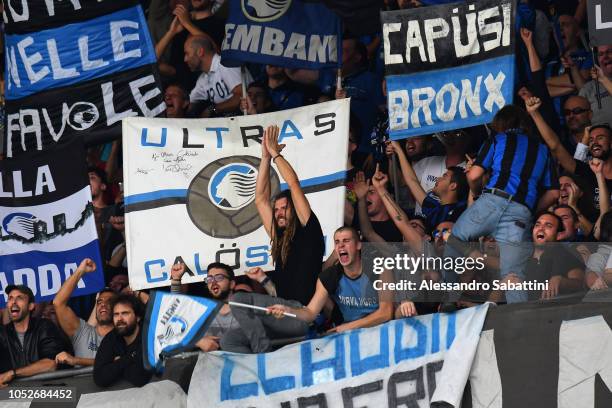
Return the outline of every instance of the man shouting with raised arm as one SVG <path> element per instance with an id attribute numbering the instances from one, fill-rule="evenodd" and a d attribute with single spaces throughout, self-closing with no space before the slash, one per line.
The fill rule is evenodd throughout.
<path id="1" fill-rule="evenodd" d="M 92 260 L 87 258 L 82 261 L 77 269 L 64 283 L 54 298 L 53 303 L 55 307 L 58 323 L 61 328 L 71 340 L 74 350 L 74 357 L 65 351 L 56 356 L 56 362 L 75 366 L 92 366 L 101 341 L 113 328 L 113 324 L 110 303 L 115 295 L 112 289 L 106 288 L 99 292 L 96 299 L 95 310 L 96 325 L 94 327 L 76 315 L 72 309 L 68 306 L 68 302 L 79 281 L 86 273 L 90 273 L 96 270 L 96 263 Z"/>

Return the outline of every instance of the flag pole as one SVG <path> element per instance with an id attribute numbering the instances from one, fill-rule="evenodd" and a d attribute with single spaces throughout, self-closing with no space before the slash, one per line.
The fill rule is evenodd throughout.
<path id="1" fill-rule="evenodd" d="M 598 109 L 602 109 L 601 97 L 600 92 L 600 86 L 598 76 L 598 72 L 596 69 L 597 77 L 595 80 L 595 90 L 598 107 Z M 593 61 L 593 66 L 596 67 L 596 63 L 597 61 L 595 51 L 595 47 L 591 46 L 592 57 Z"/>
<path id="2" fill-rule="evenodd" d="M 230 306 L 233 306 L 245 308 L 267 312 L 269 312 L 267 308 L 253 305 L 236 302 L 231 301 L 227 301 Z M 297 315 L 292 313 L 287 312 L 283 312 L 283 315 L 294 318 L 297 318 Z"/>
<path id="3" fill-rule="evenodd" d="M 241 65 L 240 69 L 241 73 L 242 94 L 243 98 L 247 99 L 247 85 L 246 80 L 247 82 L 246 75 L 246 69 L 244 65 Z M 248 115 L 248 101 L 247 103 L 247 107 L 243 112 L 244 116 Z"/>

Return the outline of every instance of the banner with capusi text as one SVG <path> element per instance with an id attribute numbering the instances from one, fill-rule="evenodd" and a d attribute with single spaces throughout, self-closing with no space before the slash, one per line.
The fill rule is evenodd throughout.
<path id="1" fill-rule="evenodd" d="M 252 267 L 261 267 L 265 270 L 273 270 L 270 252 L 270 240 L 263 227 L 255 205 L 255 188 L 261 156 L 261 140 L 265 126 L 278 125 L 280 129 L 279 143 L 287 144 L 282 154 L 293 167 L 314 213 L 320 222 L 326 241 L 326 254 L 330 253 L 333 246 L 332 233 L 343 223 L 344 193 L 349 116 L 349 99 L 344 99 L 278 112 L 229 118 L 197 119 L 130 118 L 123 121 L 123 138 L 127 253 L 131 288 L 139 289 L 170 285 L 170 269 L 179 256 L 189 270 L 183 277 L 183 283 L 201 282 L 206 275 L 207 265 L 212 262 L 223 262 L 231 266 L 238 275 Z M 288 188 L 275 164 L 271 164 L 271 195 Z"/>
<path id="2" fill-rule="evenodd" d="M 104 280 L 89 183 L 82 141 L 76 139 L 66 144 L 55 146 L 44 152 L 36 152 L 26 157 L 0 161 L 0 285 L 2 289 L 0 297 L 0 308 L 4 307 L 6 300 L 4 289 L 9 284 L 24 284 L 31 288 L 37 302 L 52 300 L 64 281 L 73 273 L 84 258 L 91 258 L 97 265 L 97 270 L 84 276 L 73 293 L 74 296 L 98 292 L 104 285 Z"/>
<path id="3" fill-rule="evenodd" d="M 587 0 L 587 9 L 589 33 L 589 41 L 592 46 L 612 45 L 612 3 L 608 0 Z"/>
<path id="4" fill-rule="evenodd" d="M 488 303 L 451 314 L 432 314 L 388 322 L 374 327 L 349 331 L 321 338 L 288 345 L 271 353 L 259 354 L 245 354 L 218 352 L 200 354 L 191 379 L 188 396 L 188 408 L 196 408 L 205 400 L 210 406 L 235 408 L 244 407 L 351 407 L 356 406 L 379 407 L 428 407 L 432 403 L 447 403 L 438 406 L 459 407 L 488 309 Z"/>
<path id="5" fill-rule="evenodd" d="M 229 15 L 225 28 L 225 37 L 221 48 L 222 63 L 226 66 L 238 66 L 245 62 L 249 62 L 293 68 L 316 69 L 337 66 L 339 53 L 338 44 L 340 33 L 340 18 L 321 3 L 314 3 L 292 0 L 236 0 L 229 2 Z"/>
<path id="6" fill-rule="evenodd" d="M 447 4 L 381 13 L 386 81 L 388 94 L 390 138 L 397 139 L 473 126 L 490 122 L 499 109 L 512 102 L 515 68 L 514 48 L 515 28 L 515 0 L 481 0 L 476 2 Z"/>
<path id="7" fill-rule="evenodd" d="M 142 8 L 132 2 L 120 2 L 121 8 L 110 2 L 37 2 L 22 0 L 18 11 L 15 2 L 9 2 L 4 10 L 7 22 L 7 33 L 5 37 L 5 75 L 7 124 L 4 138 L 7 157 L 15 157 L 33 150 L 42 150 L 53 144 L 63 142 L 74 136 L 82 137 L 86 144 L 96 144 L 109 141 L 120 136 L 120 119 L 131 116 L 161 116 L 165 110 L 156 64 L 156 57 Z"/>

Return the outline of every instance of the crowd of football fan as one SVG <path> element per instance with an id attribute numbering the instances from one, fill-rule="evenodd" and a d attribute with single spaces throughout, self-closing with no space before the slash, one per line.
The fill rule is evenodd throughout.
<path id="1" fill-rule="evenodd" d="M 180 284 L 186 267 L 179 262 L 172 267 L 170 290 L 266 307 L 268 314 L 224 305 L 198 346 L 202 351 L 267 352 L 276 346 L 275 340 L 308 336 L 376 325 L 392 319 L 461 308 L 488 301 L 506 303 L 550 298 L 605 288 L 612 283 L 612 214 L 609 210 L 612 184 L 612 44 L 592 50 L 587 46 L 586 0 L 524 0 L 519 7 L 520 28 L 516 37 L 517 80 L 514 104 L 503 107 L 489 125 L 389 142 L 381 35 L 358 37 L 346 31 L 342 43 L 342 86 L 337 88 L 336 69 L 313 71 L 247 64 L 247 95 L 242 94 L 240 68 L 223 67 L 220 56 L 227 7 L 223 0 L 152 0 L 145 5 L 164 87 L 168 118 L 233 116 L 277 111 L 340 98 L 350 98 L 351 113 L 349 143 L 347 166 L 344 224 L 334 234 L 334 252 L 324 260 L 323 232 L 291 165 L 283 156 L 276 126 L 267 128 L 263 137 L 255 203 L 269 238 L 275 270 L 252 269 L 240 277 L 224 263 L 210 263 L 204 283 Z M 85 258 L 75 273 L 62 285 L 53 302 L 36 304 L 31 290 L 25 286 L 8 286 L 0 331 L 0 388 L 16 379 L 67 367 L 94 366 L 94 381 L 103 388 L 123 378 L 140 387 L 153 375 L 143 368 L 141 343 L 143 311 L 149 294 L 131 290 L 127 273 L 123 204 L 121 143 L 117 142 L 88 149 L 89 177 L 103 266 Z M 402 242 L 413 255 L 486 257 L 486 269 L 458 274 L 451 270 L 421 270 L 422 280 L 460 282 L 499 279 L 505 282 L 549 281 L 546 291 L 477 291 L 434 300 L 390 297 L 372 287 L 372 274 L 362 268 L 361 248 L 363 243 Z M 102 268 L 108 287 L 96 295 L 70 298 L 83 274 Z M 272 162 L 289 188 L 275 197 L 270 197 L 270 169 Z M 421 7 L 419 0 L 384 1 L 387 9 Z M 397 279 L 386 271 L 381 279 Z"/>

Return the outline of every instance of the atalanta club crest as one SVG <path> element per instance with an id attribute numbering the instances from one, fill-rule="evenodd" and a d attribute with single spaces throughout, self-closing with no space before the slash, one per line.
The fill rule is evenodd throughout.
<path id="1" fill-rule="evenodd" d="M 187 205 L 188 213 L 193 223 L 204 233 L 211 236 L 221 238 L 232 238 L 244 235 L 256 230 L 262 225 L 254 202 L 258 170 L 260 159 L 252 156 L 234 156 L 220 159 L 209 164 L 194 178 L 188 190 L 187 199 Z M 280 180 L 275 171 L 271 167 L 271 192 L 273 196 L 280 191 Z"/>
<path id="2" fill-rule="evenodd" d="M 277 19 L 284 15 L 291 5 L 292 0 L 241 0 L 242 11 L 247 18 L 253 21 L 262 22 L 272 21 Z"/>

